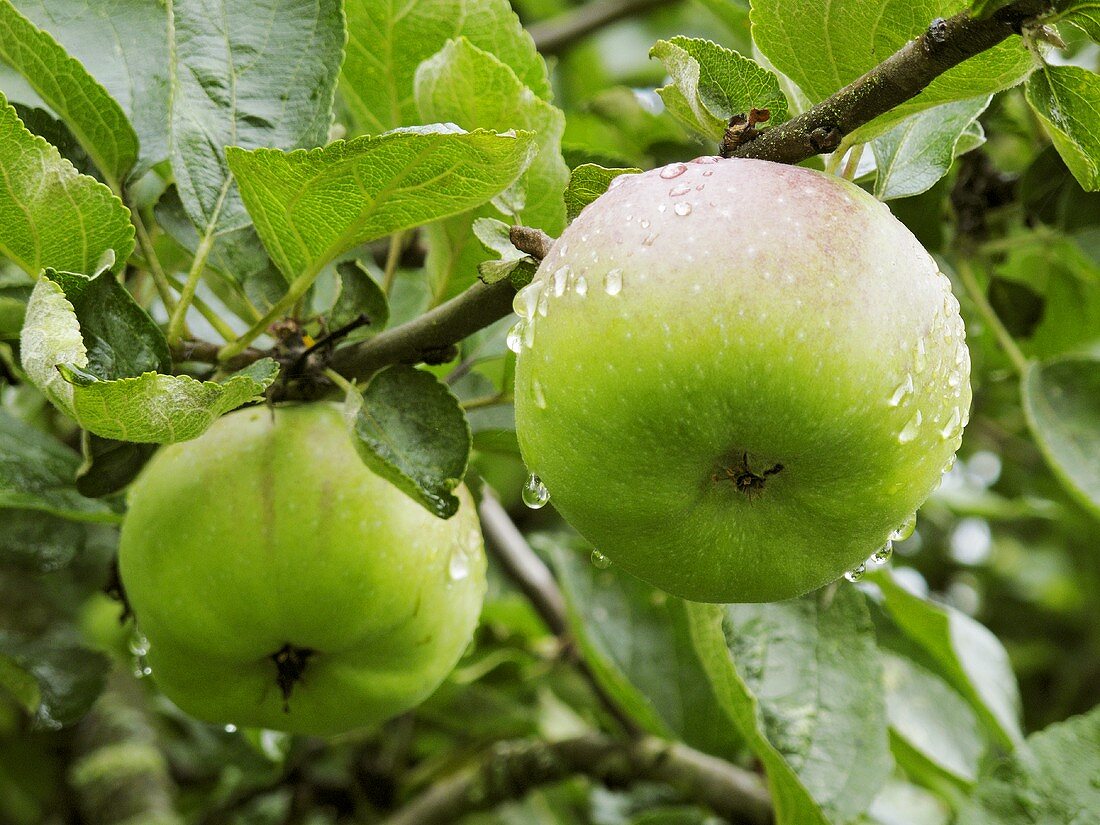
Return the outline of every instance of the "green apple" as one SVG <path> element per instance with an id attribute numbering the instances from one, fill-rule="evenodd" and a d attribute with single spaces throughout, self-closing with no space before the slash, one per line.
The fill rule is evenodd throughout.
<path id="1" fill-rule="evenodd" d="M 587 207 L 560 237 L 515 305 L 522 318 L 510 341 L 519 350 L 515 398 L 518 437 L 525 461 L 544 483 L 560 513 L 614 565 L 674 594 L 703 602 L 756 602 L 791 598 L 833 581 L 882 548 L 933 490 L 959 445 L 970 405 L 969 358 L 958 303 L 932 257 L 882 203 L 847 181 L 812 170 L 760 161 L 704 158 L 614 180 L 609 191 Z"/>
<path id="2" fill-rule="evenodd" d="M 339 408 L 328 403 L 273 408 L 254 407 L 222 417 L 201 438 L 161 449 L 132 486 L 119 552 L 121 576 L 139 627 L 148 642 L 147 660 L 157 686 L 184 710 L 205 720 L 325 735 L 376 723 L 418 704 L 440 684 L 467 647 L 477 623 L 485 590 L 485 556 L 475 507 L 466 488 L 459 487 L 460 511 L 448 520 L 439 519 L 365 466 L 351 443 Z"/>

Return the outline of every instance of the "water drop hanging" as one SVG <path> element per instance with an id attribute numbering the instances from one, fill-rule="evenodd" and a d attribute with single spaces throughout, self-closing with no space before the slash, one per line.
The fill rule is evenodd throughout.
<path id="1" fill-rule="evenodd" d="M 514 325 L 509 331 L 506 339 L 506 343 L 509 350 L 516 354 L 520 353 L 521 349 L 523 334 L 526 323 L 522 320 Z"/>
<path id="2" fill-rule="evenodd" d="M 866 571 L 866 566 L 863 562 L 858 565 L 844 574 L 844 578 L 850 582 L 857 582 L 862 579 Z"/>
<path id="3" fill-rule="evenodd" d="M 550 498 L 550 493 L 537 474 L 531 472 L 524 486 L 522 493 L 522 498 L 525 505 L 532 509 L 540 509 L 548 503 Z"/>
<path id="4" fill-rule="evenodd" d="M 868 561 L 872 564 L 878 566 L 885 564 L 888 562 L 893 552 L 893 543 L 889 539 L 884 545 L 871 555 Z"/>
<path id="5" fill-rule="evenodd" d="M 599 551 L 594 549 L 591 554 L 591 564 L 598 569 L 608 569 L 611 565 L 611 560 Z"/>
<path id="6" fill-rule="evenodd" d="M 909 538 L 914 532 L 916 524 L 916 513 L 913 513 L 900 525 L 890 534 L 890 541 L 903 541 Z"/>
<path id="7" fill-rule="evenodd" d="M 615 296 L 621 292 L 623 283 L 622 278 L 622 269 L 612 269 L 606 275 L 604 279 L 604 289 L 607 294 L 611 296 Z"/>

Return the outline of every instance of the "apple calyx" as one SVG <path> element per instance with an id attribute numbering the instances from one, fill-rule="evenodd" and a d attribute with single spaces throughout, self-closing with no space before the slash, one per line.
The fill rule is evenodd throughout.
<path id="1" fill-rule="evenodd" d="M 712 476 L 712 480 L 716 482 L 731 481 L 735 489 L 751 500 L 763 493 L 768 477 L 778 474 L 784 470 L 784 464 L 776 463 L 758 473 L 752 470 L 747 451 L 742 453 L 738 463 L 734 466 L 721 466 Z"/>
<path id="2" fill-rule="evenodd" d="M 277 673 L 276 682 L 283 696 L 283 709 L 285 713 L 289 713 L 289 699 L 295 684 L 302 680 L 309 658 L 316 652 L 309 648 L 296 647 L 288 643 L 270 657 L 274 661 Z"/>

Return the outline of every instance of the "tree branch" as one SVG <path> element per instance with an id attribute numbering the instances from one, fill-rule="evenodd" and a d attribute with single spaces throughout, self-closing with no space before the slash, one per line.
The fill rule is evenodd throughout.
<path id="1" fill-rule="evenodd" d="M 941 74 L 970 58 L 995 46 L 1021 29 L 1025 22 L 1051 10 L 1050 0 L 1016 0 L 987 18 L 976 19 L 963 12 L 947 20 L 935 20 L 926 31 L 883 62 L 830 97 L 799 116 L 778 126 L 761 131 L 755 139 L 737 146 L 727 154 L 731 157 L 755 158 L 793 164 L 815 155 L 835 150 L 843 138 L 868 122 L 916 96 Z"/>
<path id="2" fill-rule="evenodd" d="M 383 825 L 433 825 L 454 822 L 469 812 L 488 809 L 504 801 L 519 798 L 533 788 L 582 774 L 615 786 L 642 779 L 665 782 L 690 799 L 704 803 L 730 822 L 766 825 L 772 821 L 770 797 L 757 775 L 688 747 L 651 737 L 622 741 L 595 733 L 557 742 L 527 741 L 498 744 L 477 764 L 444 781 L 439 782 L 384 821 Z"/>
<path id="3" fill-rule="evenodd" d="M 491 490 L 485 489 L 479 507 L 479 513 L 489 549 L 495 556 L 532 604 L 549 629 L 562 640 L 564 648 L 603 706 L 625 731 L 633 735 L 641 734 L 641 728 L 618 704 L 604 688 L 573 644 L 569 627 L 565 600 L 550 570 L 534 551 Z"/>
<path id="4" fill-rule="evenodd" d="M 383 332 L 363 343 L 335 351 L 330 366 L 341 374 L 352 379 L 365 379 L 382 367 L 397 363 L 412 364 L 419 363 L 445 350 L 464 338 L 506 316 L 512 310 L 512 301 L 516 291 L 506 278 L 489 285 L 479 281 L 456 297 L 412 320 Z"/>
<path id="5" fill-rule="evenodd" d="M 538 51 L 544 55 L 555 55 L 565 51 L 576 42 L 600 28 L 629 16 L 639 14 L 658 7 L 670 4 L 678 0 L 597 0 L 575 8 L 550 19 L 531 24 L 527 29 L 534 41 Z"/>

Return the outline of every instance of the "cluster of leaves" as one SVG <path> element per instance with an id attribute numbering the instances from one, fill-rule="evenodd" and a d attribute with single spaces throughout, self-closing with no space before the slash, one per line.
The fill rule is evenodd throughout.
<path id="1" fill-rule="evenodd" d="M 125 487 L 157 444 L 196 438 L 222 413 L 287 387 L 317 345 L 363 347 L 482 282 L 529 280 L 537 261 L 508 242 L 508 227 L 522 223 L 554 235 L 618 175 L 712 151 L 734 115 L 767 108 L 773 129 L 855 80 L 940 18 L 968 8 L 962 0 L 753 1 L 702 0 L 640 18 L 565 50 L 551 72 L 507 0 L 423 0 L 402 7 L 370 0 L 142 3 L 138 0 L 0 0 L 0 363 L 8 380 L 0 396 L 0 819 L 26 824 L 65 816 L 63 781 L 92 809 L 127 775 L 178 792 L 177 813 L 157 810 L 163 821 L 326 822 L 384 815 L 502 739 L 564 740 L 598 729 L 620 732 L 531 606 L 497 569 L 475 648 L 426 706 L 386 727 L 329 746 L 263 732 L 219 731 L 182 717 L 143 682 L 134 697 L 107 677 L 134 669 L 119 612 L 104 600 Z M 975 414 L 959 464 L 925 508 L 895 570 L 779 605 L 708 606 L 683 602 L 586 560 L 588 549 L 545 511 L 523 524 L 565 592 L 569 628 L 593 681 L 641 730 L 766 774 L 778 823 L 1084 823 L 1100 809 L 1097 770 L 1100 579 L 1091 542 L 1100 505 L 1100 82 L 1095 69 L 1100 24 L 1094 1 L 1062 0 L 1032 27 L 947 72 L 914 99 L 852 132 L 826 162 L 891 205 L 956 280 L 974 358 Z M 442 518 L 455 513 L 454 489 L 464 476 L 486 479 L 513 508 L 523 477 L 509 401 L 514 359 L 505 346 L 506 318 L 468 337 L 431 367 L 390 366 L 347 392 L 349 429 L 365 461 Z M 680 790 L 644 782 L 613 790 L 576 778 L 469 821 L 705 822 L 712 814 Z M 73 730 L 108 683 L 97 709 L 120 696 L 158 731 L 119 753 Z M 527 19 L 570 13 L 562 0 L 516 0 Z M 995 15 L 1007 3 L 985 1 L 973 13 Z M 216 358 L 195 355 L 211 339 Z"/>

